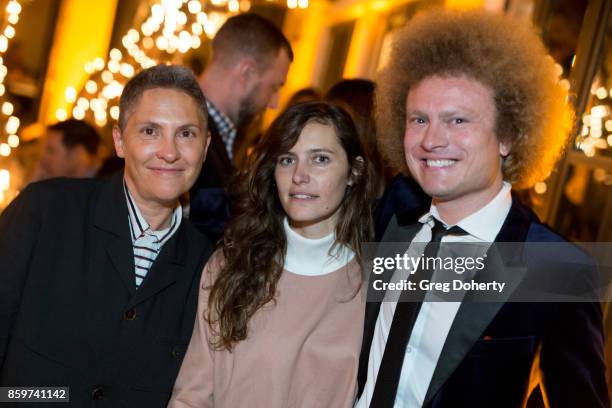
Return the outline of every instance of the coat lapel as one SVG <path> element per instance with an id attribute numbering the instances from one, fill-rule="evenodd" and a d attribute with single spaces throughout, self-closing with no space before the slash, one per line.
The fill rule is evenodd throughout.
<path id="1" fill-rule="evenodd" d="M 495 280 L 507 283 L 507 288 L 499 296 L 499 302 L 489 302 L 478 301 L 478 294 L 471 292 L 467 294 L 456 315 L 442 350 L 435 370 L 423 403 L 424 408 L 428 405 L 436 394 L 463 360 L 474 344 L 482 335 L 485 330 L 490 324 L 506 301 L 522 280 L 526 271 L 521 261 L 522 253 L 505 251 L 501 252 L 491 248 L 487 254 L 487 262 L 483 270 L 477 274 L 474 280 L 478 282 L 490 282 Z M 533 216 L 513 198 L 512 207 L 497 237 L 495 242 L 525 242 Z"/>
<path id="2" fill-rule="evenodd" d="M 180 272 L 185 270 L 184 267 L 187 261 L 188 244 L 185 225 L 183 220 L 180 227 L 172 238 L 163 246 L 161 251 L 147 274 L 147 276 L 128 304 L 129 309 L 147 300 L 177 281 L 180 276 Z"/>
<path id="3" fill-rule="evenodd" d="M 127 205 L 125 195 L 123 188 L 123 170 L 110 178 L 109 181 L 102 186 L 97 201 L 97 206 L 95 212 L 94 224 L 96 228 L 105 232 L 107 236 L 104 242 L 106 252 L 114 268 L 114 272 L 118 274 L 126 289 L 132 297 L 136 290 L 134 272 L 134 261 L 129 226 Z"/>

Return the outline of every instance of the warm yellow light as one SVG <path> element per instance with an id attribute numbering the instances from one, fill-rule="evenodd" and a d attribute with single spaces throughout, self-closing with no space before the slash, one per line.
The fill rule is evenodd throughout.
<path id="1" fill-rule="evenodd" d="M 122 63 L 120 67 L 120 74 L 123 76 L 127 78 L 131 78 L 134 74 L 134 70 L 133 66 L 128 63 Z"/>
<path id="2" fill-rule="evenodd" d="M 593 177 L 595 181 L 600 183 L 604 181 L 606 177 L 606 173 L 605 169 L 601 168 L 596 168 L 593 173 Z"/>
<path id="3" fill-rule="evenodd" d="M 178 13 L 177 18 L 177 23 L 180 25 L 185 25 L 187 22 L 187 15 L 183 12 L 182 11 Z"/>
<path id="4" fill-rule="evenodd" d="M 203 32 L 202 26 L 199 23 L 195 22 L 191 24 L 191 32 L 195 35 L 201 35 Z"/>
<path id="5" fill-rule="evenodd" d="M 0 84 L 0 96 L 4 95 L 5 91 L 5 86 L 2 84 Z"/>
<path id="6" fill-rule="evenodd" d="M 7 4 L 6 11 L 9 14 L 18 14 L 20 13 L 22 9 L 20 4 L 16 1 L 12 0 Z"/>
<path id="7" fill-rule="evenodd" d="M 591 108 L 591 117 L 596 118 L 594 117 L 602 118 L 606 116 L 609 112 L 609 110 L 608 106 L 604 105 L 598 105 Z M 606 94 L 607 96 L 607 91 Z"/>
<path id="8" fill-rule="evenodd" d="M 88 93 L 93 94 L 97 91 L 97 86 L 96 82 L 92 80 L 88 80 L 85 85 L 85 88 Z"/>
<path id="9" fill-rule="evenodd" d="M 106 111 L 103 109 L 99 109 L 94 112 L 94 117 L 97 119 L 103 119 L 107 117 Z"/>
<path id="10" fill-rule="evenodd" d="M 5 169 L 1 169 L 0 172 L 0 190 L 5 191 L 9 190 L 10 184 L 10 173 L 9 171 Z"/>
<path id="11" fill-rule="evenodd" d="M 112 99 L 114 96 L 113 87 L 110 85 L 108 85 L 103 88 L 102 93 L 103 97 L 107 99 Z"/>
<path id="12" fill-rule="evenodd" d="M 595 94 L 596 95 L 598 99 L 604 99 L 606 98 L 608 94 L 607 90 L 603 87 L 599 87 L 596 91 Z"/>
<path id="13" fill-rule="evenodd" d="M 156 38 L 156 45 L 159 50 L 166 50 L 168 47 L 168 39 L 165 37 L 161 36 Z"/>
<path id="14" fill-rule="evenodd" d="M 608 135 L 607 139 L 608 145 L 612 147 L 612 135 Z"/>
<path id="15" fill-rule="evenodd" d="M 85 111 L 78 106 L 75 106 L 72 111 L 72 115 L 74 119 L 82 120 L 85 116 Z"/>
<path id="16" fill-rule="evenodd" d="M 249 0 L 241 0 L 240 3 L 240 7 L 241 11 L 246 12 L 248 12 L 250 9 L 251 5 Z"/>
<path id="17" fill-rule="evenodd" d="M 535 184 L 534 189 L 537 194 L 544 194 L 547 190 L 547 186 L 545 182 L 539 182 Z"/>
<path id="18" fill-rule="evenodd" d="M 146 23 L 150 28 L 151 29 L 155 31 L 159 30 L 159 29 L 161 25 L 164 21 L 164 14 L 158 14 L 152 14 L 149 19 L 147 19 Z"/>
<path id="19" fill-rule="evenodd" d="M 118 106 L 112 106 L 109 111 L 110 113 L 111 118 L 115 119 L 113 120 L 118 120 L 120 111 Z"/>
<path id="20" fill-rule="evenodd" d="M 119 72 L 120 68 L 120 66 L 119 62 L 115 60 L 111 60 L 107 65 L 108 69 L 111 73 L 115 73 Z"/>
<path id="21" fill-rule="evenodd" d="M 193 0 L 188 2 L 188 9 L 190 13 L 195 14 L 199 13 L 201 10 L 201 5 L 200 1 Z"/>
<path id="22" fill-rule="evenodd" d="M 76 89 L 72 86 L 68 86 L 65 90 L 65 97 L 67 102 L 72 103 L 76 101 L 77 94 Z"/>
<path id="23" fill-rule="evenodd" d="M 2 35 L 0 35 L 0 52 L 4 52 L 7 50 L 8 46 L 8 40 L 6 36 Z"/>
<path id="24" fill-rule="evenodd" d="M 143 34 L 143 35 L 147 37 L 152 35 L 155 30 L 154 29 L 150 24 L 144 23 L 141 26 L 141 31 Z"/>
<path id="25" fill-rule="evenodd" d="M 137 30 L 133 28 L 129 30 L 127 34 L 128 38 L 134 43 L 135 43 L 139 40 L 140 36 Z"/>
<path id="26" fill-rule="evenodd" d="M 0 146 L 0 155 L 6 157 L 10 155 L 11 151 L 11 147 L 6 143 L 1 143 Z"/>
<path id="27" fill-rule="evenodd" d="M 12 114 L 14 110 L 13 104 L 7 101 L 2 104 L 2 108 L 1 109 L 3 114 L 9 116 L 7 115 L 12 115 Z"/>
<path id="28" fill-rule="evenodd" d="M 235 12 L 239 11 L 240 7 L 239 2 L 236 0 L 230 0 L 228 4 L 228 10 L 231 12 Z"/>
<path id="29" fill-rule="evenodd" d="M 192 49 L 197 49 L 201 46 L 201 42 L 200 38 L 196 35 L 194 35 L 191 38 Z"/>
<path id="30" fill-rule="evenodd" d="M 293 9 L 297 8 L 298 2 L 297 0 L 287 0 L 287 6 L 289 9 Z"/>
<path id="31" fill-rule="evenodd" d="M 154 4 L 151 8 L 151 13 L 152 17 L 159 18 L 163 19 L 164 13 L 164 9 L 162 5 L 158 4 Z"/>
<path id="32" fill-rule="evenodd" d="M 181 31 L 179 34 L 177 47 L 180 52 L 183 53 L 187 52 L 191 47 L 191 35 L 186 31 Z"/>
<path id="33" fill-rule="evenodd" d="M 7 27 L 5 29 L 4 34 L 6 37 L 10 39 L 14 37 L 15 35 L 15 29 L 13 26 L 9 25 L 7 25 Z"/>
<path id="34" fill-rule="evenodd" d="M 90 100 L 90 109 L 95 112 L 99 110 L 99 109 L 103 109 L 103 108 L 100 103 L 100 99 L 96 98 L 92 98 L 94 99 Z"/>
<path id="35" fill-rule="evenodd" d="M 80 97 L 77 101 L 77 106 L 81 108 L 81 109 L 85 111 L 86 110 L 89 108 L 89 103 L 88 99 L 84 97 Z"/>
<path id="36" fill-rule="evenodd" d="M 104 69 L 105 63 L 105 62 L 102 58 L 98 57 L 93 61 L 93 65 L 95 69 L 99 71 L 103 69 Z"/>
<path id="37" fill-rule="evenodd" d="M 56 110 L 55 116 L 58 121 L 65 121 L 67 118 L 67 113 L 65 109 L 61 108 L 60 108 Z"/>
<path id="38" fill-rule="evenodd" d="M 109 53 L 111 60 L 115 60 L 116 61 L 120 60 L 122 58 L 122 54 L 120 50 L 116 48 L 112 48 Z"/>
<path id="39" fill-rule="evenodd" d="M 95 67 L 93 63 L 91 62 L 86 62 L 84 66 L 84 71 L 85 69 L 86 73 L 91 74 L 95 71 Z"/>
<path id="40" fill-rule="evenodd" d="M 17 14 L 9 14 L 8 17 L 8 21 L 9 23 L 14 25 L 18 23 L 19 19 L 19 15 Z"/>
<path id="41" fill-rule="evenodd" d="M 110 71 L 106 71 L 106 70 L 102 72 L 101 77 L 103 82 L 108 84 L 109 83 L 113 81 L 113 75 Z"/>
<path id="42" fill-rule="evenodd" d="M 8 145 L 12 148 L 15 148 L 19 146 L 20 140 L 18 136 L 14 134 L 8 136 L 7 141 Z"/>
<path id="43" fill-rule="evenodd" d="M 566 91 L 569 91 L 571 87 L 571 86 L 570 82 L 566 79 L 563 79 L 559 81 L 559 85 L 562 86 L 560 87 Z"/>
<path id="44" fill-rule="evenodd" d="M 149 50 L 153 48 L 155 44 L 154 40 L 149 36 L 148 36 L 144 38 L 143 39 L 142 44 L 145 49 Z"/>
<path id="45" fill-rule="evenodd" d="M 197 22 L 203 26 L 208 19 L 207 14 L 204 12 L 199 12 L 197 16 Z"/>
<path id="46" fill-rule="evenodd" d="M 10 116 L 7 121 L 5 128 L 6 132 L 9 134 L 16 134 L 19 128 L 20 124 L 20 119 L 15 116 Z"/>
<path id="47" fill-rule="evenodd" d="M 207 35 L 207 36 L 212 37 L 216 32 L 217 28 L 213 21 L 207 20 L 204 24 L 204 30 Z"/>

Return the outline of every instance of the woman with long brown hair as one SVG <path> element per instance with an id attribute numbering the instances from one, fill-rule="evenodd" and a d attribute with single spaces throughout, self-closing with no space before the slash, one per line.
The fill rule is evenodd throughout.
<path id="1" fill-rule="evenodd" d="M 203 273 L 198 315 L 190 345 L 176 383 L 169 407 L 352 407 L 356 393 L 356 379 L 363 327 L 365 301 L 361 295 L 360 243 L 370 240 L 372 231 L 371 202 L 373 195 L 371 169 L 365 157 L 355 128 L 348 114 L 341 109 L 322 102 L 308 102 L 291 107 L 276 120 L 256 149 L 250 168 L 233 187 L 234 216 L 225 232 L 222 248 L 208 262 Z"/>

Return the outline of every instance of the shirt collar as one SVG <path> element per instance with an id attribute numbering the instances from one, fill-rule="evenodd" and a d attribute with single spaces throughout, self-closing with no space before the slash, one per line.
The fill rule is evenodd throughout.
<path id="1" fill-rule="evenodd" d="M 502 187 L 495 197 L 482 208 L 459 221 L 456 225 L 460 227 L 472 236 L 484 242 L 493 242 L 500 230 L 510 210 L 512 204 L 511 185 L 504 181 Z M 432 203 L 428 212 L 419 218 L 419 222 L 424 223 L 429 223 L 433 217 L 447 225 L 441 218 L 435 205 Z"/>
<path id="2" fill-rule="evenodd" d="M 154 236 L 157 240 L 158 244 L 163 245 L 178 229 L 182 220 L 182 207 L 178 201 L 171 217 L 170 227 L 160 230 L 152 230 L 150 226 L 142 214 L 135 202 L 124 179 L 123 184 L 127 202 L 129 223 L 133 242 L 140 238 L 146 234 Z"/>

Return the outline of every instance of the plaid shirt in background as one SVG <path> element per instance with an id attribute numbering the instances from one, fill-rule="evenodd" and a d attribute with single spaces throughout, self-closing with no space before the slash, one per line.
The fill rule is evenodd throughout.
<path id="1" fill-rule="evenodd" d="M 215 123 L 226 149 L 230 161 L 233 161 L 233 145 L 236 138 L 237 130 L 235 126 L 229 118 L 219 110 L 218 110 L 214 104 L 207 100 L 207 109 L 210 117 Z"/>

